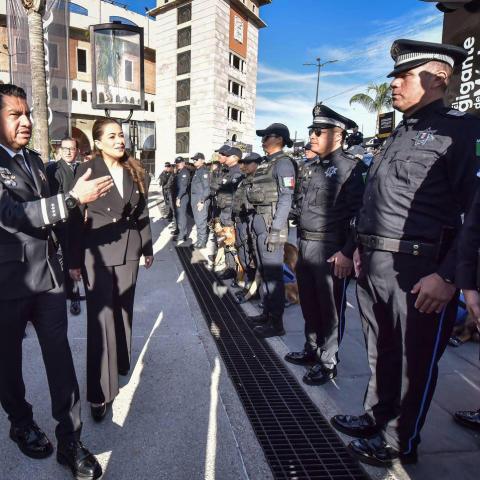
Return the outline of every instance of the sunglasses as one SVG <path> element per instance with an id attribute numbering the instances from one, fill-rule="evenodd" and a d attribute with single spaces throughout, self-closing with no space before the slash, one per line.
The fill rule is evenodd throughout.
<path id="1" fill-rule="evenodd" d="M 262 137 L 262 141 L 265 141 L 270 138 L 278 138 L 279 136 L 275 134 L 269 134 L 267 135 L 266 135 Z"/>

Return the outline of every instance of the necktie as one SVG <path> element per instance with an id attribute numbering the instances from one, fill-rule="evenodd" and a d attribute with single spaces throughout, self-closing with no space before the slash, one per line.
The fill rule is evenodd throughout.
<path id="1" fill-rule="evenodd" d="M 30 180 L 34 181 L 34 179 L 31 170 L 27 167 L 26 160 L 22 155 L 18 154 L 15 154 L 13 158 L 17 163 L 24 173 L 28 176 Z"/>

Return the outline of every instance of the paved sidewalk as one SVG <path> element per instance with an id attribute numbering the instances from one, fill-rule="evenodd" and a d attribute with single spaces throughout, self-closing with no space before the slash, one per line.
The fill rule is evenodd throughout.
<path id="1" fill-rule="evenodd" d="M 133 368 L 105 421 L 98 425 L 91 420 L 85 397 L 86 316 L 84 301 L 82 316 L 69 318 L 69 335 L 81 392 L 84 426 L 82 440 L 98 457 L 104 469 L 104 479 L 121 480 L 205 480 L 271 479 L 271 473 L 228 376 L 171 244 L 169 232 L 164 221 L 160 220 L 158 206 L 151 209 L 154 238 L 155 262 L 150 271 L 141 268 L 137 289 L 133 333 Z M 57 464 L 53 456 L 45 460 L 31 460 L 21 454 L 15 444 L 8 439 L 9 422 L 2 411 L 0 418 L 1 445 L 0 450 L 0 480 L 52 480 L 72 478 L 69 471 Z M 50 398 L 39 347 L 34 330 L 30 325 L 24 344 L 24 375 L 27 388 L 27 398 L 34 406 L 35 419 L 53 442 L 55 425 L 50 413 Z M 158 198 L 154 191 L 150 199 L 153 206 Z"/>

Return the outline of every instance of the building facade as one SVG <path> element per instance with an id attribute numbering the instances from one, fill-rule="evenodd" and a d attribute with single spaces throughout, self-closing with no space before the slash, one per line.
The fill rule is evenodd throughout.
<path id="1" fill-rule="evenodd" d="M 198 151 L 211 155 L 214 150 L 227 141 L 237 144 L 247 151 L 253 143 L 254 135 L 259 30 L 267 25 L 260 18 L 260 7 L 269 4 L 272 0 L 157 0 L 157 7 L 149 13 L 156 17 L 155 34 L 157 73 L 157 169 L 166 161 L 170 161 L 178 155 L 189 156 Z"/>

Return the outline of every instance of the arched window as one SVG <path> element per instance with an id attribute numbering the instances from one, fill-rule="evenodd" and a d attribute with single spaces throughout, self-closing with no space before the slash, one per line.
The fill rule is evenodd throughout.
<path id="1" fill-rule="evenodd" d="M 115 100 L 117 104 L 121 103 L 121 99 L 120 95 L 117 94 L 115 98 Z"/>
<path id="2" fill-rule="evenodd" d="M 58 99 L 58 88 L 57 86 L 53 86 L 51 90 L 53 100 L 54 99 Z"/>
<path id="3" fill-rule="evenodd" d="M 87 98 L 87 94 L 86 90 L 82 90 L 81 93 L 81 100 L 82 102 L 86 102 L 88 101 Z"/>
<path id="4" fill-rule="evenodd" d="M 127 97 L 125 95 L 123 98 L 123 102 L 121 103 L 129 103 L 129 101 Z"/>
<path id="5" fill-rule="evenodd" d="M 67 100 L 68 98 L 67 92 L 67 88 L 65 87 L 63 87 L 62 90 L 62 98 L 63 100 Z"/>
<path id="6" fill-rule="evenodd" d="M 135 100 L 132 96 L 130 99 L 130 103 L 133 104 L 135 104 Z"/>
<path id="7" fill-rule="evenodd" d="M 105 96 L 103 92 L 100 92 L 99 95 L 99 103 L 101 103 L 101 104 L 105 103 Z"/>
<path id="8" fill-rule="evenodd" d="M 147 111 L 148 111 L 148 107 L 149 105 L 147 100 L 145 100 L 144 105 L 144 110 Z"/>
<path id="9" fill-rule="evenodd" d="M 78 91 L 76 89 L 72 89 L 72 101 L 78 101 Z"/>
<path id="10" fill-rule="evenodd" d="M 150 111 L 153 112 L 155 111 L 155 108 L 153 100 L 150 104 Z"/>

